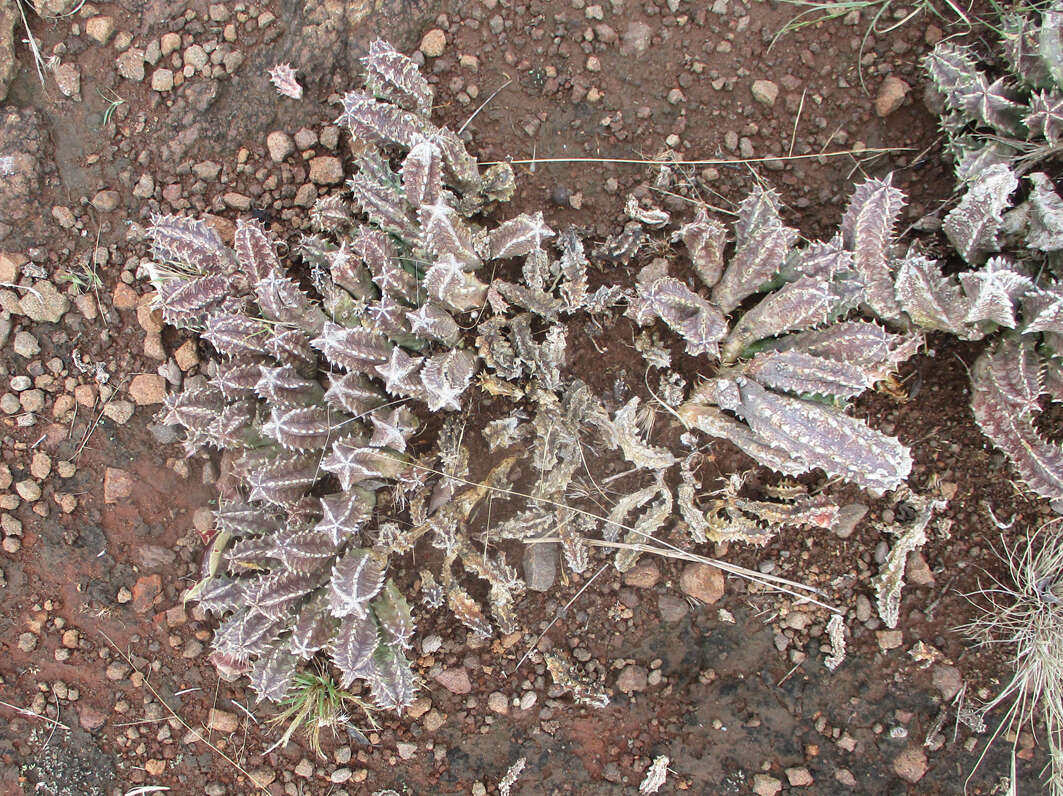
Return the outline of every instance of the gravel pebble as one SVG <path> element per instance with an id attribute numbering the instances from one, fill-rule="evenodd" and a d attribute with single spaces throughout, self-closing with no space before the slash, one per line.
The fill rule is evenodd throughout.
<path id="1" fill-rule="evenodd" d="M 318 185 L 336 185 L 343 181 L 344 175 L 342 163 L 339 158 L 332 156 L 320 156 L 311 159 L 309 163 L 309 180 Z"/>
<path id="2" fill-rule="evenodd" d="M 15 490 L 22 499 L 30 502 L 34 502 L 40 499 L 42 494 L 41 486 L 31 479 L 26 479 L 15 483 Z"/>
<path id="3" fill-rule="evenodd" d="M 621 48 L 621 54 L 638 56 L 644 53 L 649 47 L 652 35 L 652 30 L 647 24 L 640 22 L 630 22 L 624 33 Z"/>
<path id="4" fill-rule="evenodd" d="M 238 729 L 239 723 L 238 717 L 234 714 L 220 709 L 210 709 L 208 716 L 207 727 L 212 730 L 225 734 L 230 734 L 234 732 Z"/>
<path id="5" fill-rule="evenodd" d="M 782 782 L 776 778 L 766 774 L 759 773 L 754 775 L 753 786 L 753 792 L 758 796 L 775 796 L 782 790 L 783 786 Z"/>
<path id="6" fill-rule="evenodd" d="M 135 403 L 139 406 L 160 404 L 166 399 L 166 386 L 165 379 L 157 374 L 139 374 L 132 379 L 129 388 L 129 393 Z"/>
<path id="7" fill-rule="evenodd" d="M 466 694 L 470 693 L 472 689 L 472 685 L 466 670 L 462 668 L 453 668 L 444 670 L 435 676 L 436 681 L 450 692 L 456 694 Z"/>
<path id="8" fill-rule="evenodd" d="M 269 133 L 266 140 L 266 144 L 270 157 L 274 162 L 279 163 L 283 161 L 295 151 L 295 146 L 291 136 L 282 131 L 274 131 Z"/>
<path id="9" fill-rule="evenodd" d="M 131 419 L 135 411 L 135 407 L 131 402 L 122 400 L 111 400 L 102 409 L 103 414 L 114 422 L 119 425 L 123 425 Z"/>
<path id="10" fill-rule="evenodd" d="M 641 561 L 623 575 L 623 584 L 638 588 L 651 588 L 656 585 L 660 577 L 660 570 L 657 564 L 650 560 Z"/>
<path id="11" fill-rule="evenodd" d="M 945 702 L 951 702 L 963 685 L 963 675 L 957 667 L 938 663 L 934 668 L 932 675 L 932 683 L 940 692 Z"/>
<path id="12" fill-rule="evenodd" d="M 714 566 L 700 563 L 690 563 L 684 569 L 680 578 L 680 586 L 683 592 L 707 605 L 714 604 L 724 596 L 725 590 L 725 581 L 723 572 Z"/>
<path id="13" fill-rule="evenodd" d="M 184 50 L 183 59 L 186 66 L 190 65 L 196 70 L 200 70 L 208 64 L 209 60 L 207 53 L 200 44 L 194 44 Z"/>
<path id="14" fill-rule="evenodd" d="M 38 355 L 41 350 L 40 344 L 35 336 L 29 332 L 22 330 L 15 334 L 13 342 L 13 349 L 16 354 L 24 358 L 29 359 Z"/>
<path id="15" fill-rule="evenodd" d="M 64 96 L 80 100 L 81 75 L 80 71 L 76 65 L 71 63 L 65 63 L 59 65 L 54 68 L 53 73 L 57 87 Z"/>
<path id="16" fill-rule="evenodd" d="M 840 538 L 846 538 L 850 537 L 859 523 L 868 512 L 868 506 L 861 503 L 853 503 L 840 507 L 834 524 L 832 528 L 833 533 Z"/>
<path id="17" fill-rule="evenodd" d="M 882 630 L 875 632 L 880 650 L 886 651 L 898 648 L 903 645 L 903 632 L 900 630 Z"/>
<path id="18" fill-rule="evenodd" d="M 423 724 L 426 731 L 431 732 L 437 731 L 446 721 L 447 716 L 438 710 L 433 709 L 425 716 Z"/>
<path id="19" fill-rule="evenodd" d="M 442 55 L 445 49 L 447 41 L 446 36 L 443 30 L 436 28 L 427 32 L 422 39 L 419 49 L 425 57 L 436 58 Z"/>
<path id="20" fill-rule="evenodd" d="M 791 787 L 806 787 L 812 785 L 814 780 L 808 769 L 804 767 L 792 767 L 785 770 L 786 776 Z"/>
<path id="21" fill-rule="evenodd" d="M 91 201 L 92 206 L 97 210 L 104 213 L 111 212 L 118 208 L 120 201 L 120 194 L 115 190 L 105 189 L 97 192 Z"/>
<path id="22" fill-rule="evenodd" d="M 907 746 L 893 761 L 892 766 L 895 773 L 902 779 L 911 784 L 917 783 L 926 773 L 928 766 L 927 756 L 920 746 Z"/>
<path id="23" fill-rule="evenodd" d="M 160 574 L 139 577 L 132 590 L 132 608 L 139 613 L 146 613 L 150 611 L 162 590 L 162 583 Z"/>
<path id="24" fill-rule="evenodd" d="M 142 82 L 146 76 L 145 65 L 145 51 L 138 48 L 130 48 L 116 58 L 116 65 L 118 73 L 121 77 L 134 82 Z"/>
<path id="25" fill-rule="evenodd" d="M 648 671 L 643 667 L 631 664 L 627 666 L 621 671 L 616 684 L 618 689 L 623 692 L 628 694 L 645 690 L 648 684 Z"/>
<path id="26" fill-rule="evenodd" d="M 111 37 L 115 27 L 114 18 L 109 16 L 96 16 L 89 19 L 85 24 L 85 31 L 86 35 L 101 45 L 105 45 Z"/>
<path id="27" fill-rule="evenodd" d="M 687 615 L 689 607 L 686 601 L 673 595 L 661 595 L 658 599 L 658 609 L 663 620 L 670 623 L 680 622 Z"/>
<path id="28" fill-rule="evenodd" d="M 127 471 L 116 468 L 106 467 L 104 476 L 103 491 L 105 504 L 111 504 L 116 503 L 128 497 L 132 494 L 134 483 L 133 477 Z"/>
<path id="29" fill-rule="evenodd" d="M 550 589 L 555 582 L 559 557 L 559 545 L 555 543 L 527 544 L 523 557 L 522 564 L 527 588 L 533 591 L 544 592 Z"/>
<path id="30" fill-rule="evenodd" d="M 911 88 L 906 82 L 894 76 L 889 76 L 884 79 L 874 102 L 876 114 L 881 118 L 887 117 L 901 107 Z"/>
<path id="31" fill-rule="evenodd" d="M 162 93 L 172 91 L 174 84 L 174 74 L 172 70 L 165 68 L 159 68 L 152 73 L 151 82 L 151 87 L 154 91 Z"/>
<path id="32" fill-rule="evenodd" d="M 69 302 L 66 297 L 60 294 L 55 286 L 50 281 L 40 280 L 33 285 L 35 292 L 27 291 L 19 302 L 19 309 L 32 320 L 39 322 L 58 323 L 69 308 Z"/>
<path id="33" fill-rule="evenodd" d="M 488 696 L 488 708 L 493 712 L 497 714 L 504 715 L 508 714 L 509 710 L 509 701 L 505 694 L 495 691 Z"/>

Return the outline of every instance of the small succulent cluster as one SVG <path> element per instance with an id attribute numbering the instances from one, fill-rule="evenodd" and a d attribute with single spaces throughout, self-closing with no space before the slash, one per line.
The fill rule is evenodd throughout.
<path id="1" fill-rule="evenodd" d="M 1037 494 L 1054 500 L 1063 497 L 1063 447 L 1041 435 L 1037 423 L 1043 397 L 1063 402 L 1063 221 L 1063 202 L 1047 172 L 1029 170 L 1058 160 L 1063 129 L 1063 13 L 1057 3 L 1041 13 L 1009 14 L 1002 19 L 1002 49 L 1010 74 L 991 81 L 970 49 L 951 43 L 940 43 L 927 60 L 927 70 L 949 109 L 942 120 L 964 193 L 942 223 L 946 238 L 972 269 L 946 278 L 939 265 L 923 258 L 911 257 L 898 275 L 898 291 L 909 299 L 911 320 L 924 328 L 945 331 L 971 341 L 988 337 L 991 342 L 972 369 L 972 410 L 981 429 L 1011 459 L 1022 478 Z"/>
<path id="2" fill-rule="evenodd" d="M 781 222 L 777 194 L 760 186 L 738 207 L 733 255 L 724 265 L 725 228 L 702 213 L 678 231 L 699 278 L 712 295 L 706 299 L 666 272 L 667 262 L 659 259 L 642 270 L 628 313 L 640 325 L 659 319 L 685 339 L 688 354 L 709 354 L 720 361 L 718 372 L 693 390 L 677 411 L 684 422 L 712 436 L 726 438 L 758 462 L 793 477 L 817 469 L 873 490 L 892 490 L 903 482 L 911 469 L 911 455 L 898 440 L 879 433 L 843 411 L 847 402 L 889 375 L 917 350 L 922 338 L 917 334 L 892 333 L 876 323 L 850 317 L 860 305 L 885 318 L 897 319 L 901 311 L 893 292 L 892 229 L 903 202 L 902 194 L 886 180 L 868 180 L 856 189 L 837 235 L 829 241 L 794 247 L 798 233 Z M 757 292 L 766 294 L 743 312 L 737 308 Z"/>
<path id="3" fill-rule="evenodd" d="M 993 165 L 1006 165 L 1022 173 L 1058 153 L 1058 146 L 1063 135 L 1063 47 L 1060 43 L 1063 29 L 1063 7 L 1057 1 L 1041 14 L 1013 12 L 1004 15 L 999 23 L 1002 35 L 1000 46 L 1006 68 L 982 68 L 979 59 L 971 48 L 948 41 L 940 42 L 926 59 L 926 68 L 933 83 L 944 97 L 946 111 L 940 120 L 954 161 L 957 178 L 964 183 L 971 183 Z"/>

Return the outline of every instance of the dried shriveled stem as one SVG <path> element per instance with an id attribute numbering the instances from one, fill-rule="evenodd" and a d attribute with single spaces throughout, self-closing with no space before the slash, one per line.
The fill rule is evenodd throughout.
<path id="1" fill-rule="evenodd" d="M 665 540 L 659 539 L 638 529 L 588 511 L 545 498 L 487 484 L 483 484 L 451 475 L 439 470 L 380 451 L 375 455 L 398 461 L 421 470 L 447 478 L 457 483 L 517 498 L 536 501 L 543 504 L 567 510 L 641 536 L 648 542 L 655 542 L 662 547 L 639 544 L 635 545 L 601 540 L 587 539 L 588 544 L 619 549 L 632 549 L 653 554 L 712 565 L 726 572 L 783 592 L 799 599 L 808 601 L 837 613 L 842 610 L 814 598 L 814 594 L 823 595 L 822 590 L 780 577 L 762 573 L 720 560 L 689 553 Z M 525 541 L 529 543 L 541 543 L 547 541 L 561 541 L 551 537 Z"/>

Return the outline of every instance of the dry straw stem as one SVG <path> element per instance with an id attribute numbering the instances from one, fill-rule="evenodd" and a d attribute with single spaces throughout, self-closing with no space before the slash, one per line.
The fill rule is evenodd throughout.
<path id="1" fill-rule="evenodd" d="M 40 719 L 53 725 L 53 728 L 58 727 L 69 731 L 71 728 L 65 724 L 44 714 L 37 713 L 31 710 L 14 705 L 0 699 L 0 706 L 6 707 L 22 715 L 27 717 Z"/>
<path id="2" fill-rule="evenodd" d="M 46 83 L 44 72 L 48 67 L 41 53 L 39 43 L 32 33 L 22 2 L 19 0 L 15 0 L 15 5 L 19 12 L 27 38 L 22 41 L 27 44 L 31 52 L 40 83 L 43 87 Z M 79 10 L 83 2 L 77 5 Z"/>
<path id="3" fill-rule="evenodd" d="M 247 778 L 249 783 L 260 791 L 268 794 L 269 790 L 263 786 L 246 770 L 234 760 L 227 755 L 188 723 L 174 710 L 151 684 L 149 680 L 135 665 L 129 656 L 103 631 L 99 630 L 100 634 L 125 662 L 136 672 L 142 675 L 144 686 L 152 695 L 170 714 L 174 718 L 195 737 Z"/>
<path id="4" fill-rule="evenodd" d="M 991 745 L 1002 732 L 1014 732 L 1011 760 L 1011 795 L 1016 793 L 1016 746 L 1020 728 L 1027 723 L 1035 735 L 1038 713 L 1042 719 L 1049 750 L 1048 791 L 1057 796 L 1063 795 L 1063 631 L 1063 519 L 1055 519 L 1026 537 L 1024 546 L 1005 543 L 1001 557 L 1007 566 L 1009 583 L 1004 583 L 994 578 L 991 586 L 966 596 L 973 602 L 978 601 L 985 615 L 960 629 L 984 645 L 1002 645 L 1011 649 L 1015 675 L 981 711 L 987 713 L 1002 704 L 1011 703 L 989 739 L 976 765 L 975 771 Z"/>
<path id="5" fill-rule="evenodd" d="M 670 165 L 679 166 L 733 166 L 780 161 L 790 161 L 847 156 L 876 155 L 905 151 L 913 151 L 914 147 L 890 147 L 888 148 L 873 148 L 855 149 L 793 155 L 775 155 L 750 158 L 728 159 L 669 160 L 665 161 L 633 158 L 606 158 L 594 157 L 518 159 L 505 161 L 485 161 L 480 165 L 488 166 L 506 163 L 513 165 L 528 165 L 562 163 L 591 163 L 648 166 Z"/>

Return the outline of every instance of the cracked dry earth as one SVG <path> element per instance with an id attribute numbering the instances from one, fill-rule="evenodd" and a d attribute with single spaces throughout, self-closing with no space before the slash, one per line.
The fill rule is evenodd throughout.
<path id="1" fill-rule="evenodd" d="M 4 793 L 121 794 L 152 785 L 179 794 L 491 793 L 512 763 L 527 758 L 513 794 L 631 794 L 659 754 L 671 758 L 664 793 L 962 793 L 995 793 L 1008 769 L 1006 743 L 997 743 L 974 770 L 986 738 L 957 719 L 963 700 L 990 697 L 1009 674 L 999 653 L 971 647 L 954 629 L 974 616 L 963 594 L 1002 569 L 993 552 L 1005 517 L 1013 535 L 1041 525 L 1051 511 L 1017 487 L 1002 455 L 989 448 L 967 412 L 967 369 L 978 348 L 937 337 L 901 371 L 907 401 L 882 392 L 860 400 L 855 412 L 914 449 L 913 489 L 949 499 L 929 542 L 910 558 L 899 627 L 887 630 L 874 612 L 871 585 L 891 541 L 878 528 L 907 507 L 845 487 L 831 488 L 850 520 L 833 532 L 781 534 L 766 546 L 698 551 L 818 586 L 842 612 L 850 634 L 847 660 L 833 673 L 827 669 L 826 611 L 675 560 L 646 560 L 623 576 L 608 568 L 563 611 L 587 580 L 551 570 L 519 607 L 525 631 L 485 644 L 442 615 L 419 612 L 415 667 L 424 682 L 419 700 L 404 717 L 385 716 L 363 745 L 347 734 L 323 736 L 324 759 L 295 740 L 280 749 L 245 684 L 221 682 L 206 658 L 213 624 L 181 596 L 198 579 L 203 534 L 210 532 L 217 461 L 183 458 L 173 430 L 153 420 L 164 395 L 205 366 L 208 352 L 195 341 L 161 325 L 144 277 L 145 228 L 152 213 L 208 213 L 221 229 L 253 214 L 291 242 L 307 227 L 308 207 L 342 180 L 352 153 L 331 122 L 369 41 L 381 36 L 416 56 L 433 82 L 440 121 L 469 128 L 480 160 L 578 157 L 650 159 L 668 147 L 686 159 L 749 160 L 747 165 L 705 164 L 684 173 L 704 202 L 726 210 L 745 194 L 755 173 L 781 191 L 788 222 L 814 238 L 836 225 L 855 177 L 891 172 L 910 198 L 905 225 L 939 210 L 951 189 L 950 171 L 935 148 L 934 119 L 923 106 L 919 58 L 944 32 L 926 16 L 860 44 L 869 21 L 858 14 L 773 39 L 793 9 L 739 0 L 526 0 L 228 3 L 127 0 L 109 3 L 39 0 L 24 7 L 47 66 L 40 85 L 14 0 L 0 4 L 0 383 L 4 441 L 0 469 L 0 789 Z M 555 229 L 574 222 L 596 241 L 618 230 L 626 195 L 650 196 L 653 171 L 639 164 L 570 162 L 520 165 L 513 211 L 544 209 Z M 619 382 L 644 396 L 642 361 L 630 345 L 632 327 L 619 320 L 600 353 L 588 338 L 570 341 L 567 369 L 606 391 Z M 581 708 L 551 686 L 540 651 L 566 647 L 611 694 L 605 709 Z M 1019 786 L 1036 793 L 1045 754 L 1032 735 L 1018 738 Z M 299 103 L 275 95 L 265 69 L 285 60 L 297 68 L 306 93 Z M 710 452 L 721 474 L 751 466 L 733 448 L 720 442 Z M 692 212 L 680 196 L 654 197 L 676 216 Z M 630 281 L 638 262 L 616 277 Z"/>

